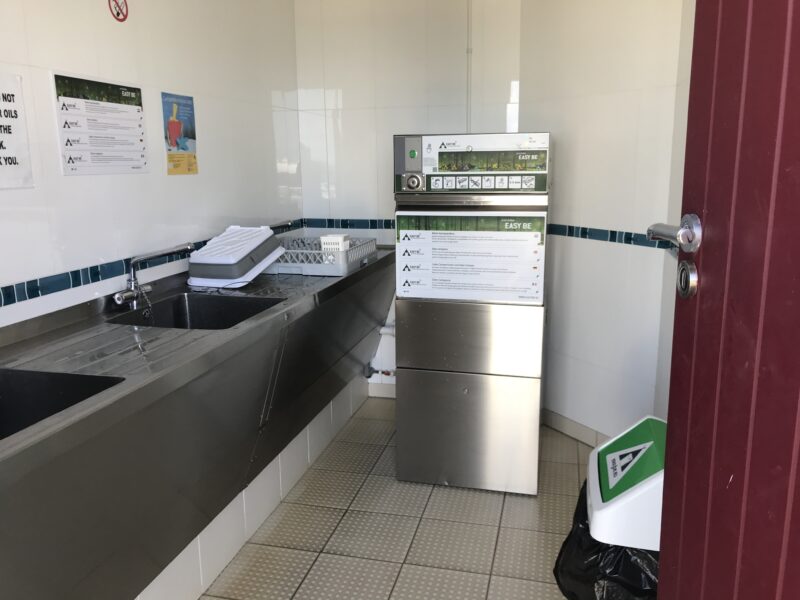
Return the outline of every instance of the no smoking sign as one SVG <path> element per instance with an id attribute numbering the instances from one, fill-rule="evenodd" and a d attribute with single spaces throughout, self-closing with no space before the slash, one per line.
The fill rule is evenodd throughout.
<path id="1" fill-rule="evenodd" d="M 109 9 L 113 17 L 119 22 L 124 22 L 128 17 L 128 4 L 126 0 L 108 0 Z"/>

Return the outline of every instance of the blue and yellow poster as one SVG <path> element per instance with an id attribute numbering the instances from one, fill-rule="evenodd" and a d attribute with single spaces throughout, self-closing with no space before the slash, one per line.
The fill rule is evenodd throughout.
<path id="1" fill-rule="evenodd" d="M 161 92 L 164 124 L 164 137 L 167 151 L 168 175 L 187 174 L 196 174 L 198 170 L 196 151 L 196 138 L 195 117 L 193 97 Z"/>

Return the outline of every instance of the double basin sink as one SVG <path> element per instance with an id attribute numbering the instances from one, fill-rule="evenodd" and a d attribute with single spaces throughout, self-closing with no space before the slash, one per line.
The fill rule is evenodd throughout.
<path id="1" fill-rule="evenodd" d="M 123 378 L 117 377 L 9 369 L 0 369 L 0 439 L 7 437 L 111 387 L 123 381 Z M 228 329 L 283 301 L 283 298 L 268 298 L 190 293 L 182 293 L 153 303 L 145 307 L 122 314 L 106 321 L 111 324 L 182 329 L 202 329 L 213 330 Z"/>

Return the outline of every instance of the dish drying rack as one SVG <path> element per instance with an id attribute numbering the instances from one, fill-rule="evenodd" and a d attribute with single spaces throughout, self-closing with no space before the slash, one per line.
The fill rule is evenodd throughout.
<path id="1" fill-rule="evenodd" d="M 341 251 L 323 250 L 320 237 L 281 238 L 281 244 L 285 250 L 284 254 L 268 267 L 266 272 L 270 274 L 295 274 L 321 276 L 344 276 L 358 269 L 377 254 L 377 244 L 375 238 L 350 238 L 350 248 Z"/>

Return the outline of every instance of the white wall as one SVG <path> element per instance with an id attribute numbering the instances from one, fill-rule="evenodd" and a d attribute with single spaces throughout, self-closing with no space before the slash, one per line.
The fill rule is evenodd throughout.
<path id="1" fill-rule="evenodd" d="M 519 17 L 523 0 L 472 0 L 468 3 L 470 16 L 470 47 L 469 90 L 470 120 L 465 131 L 477 133 L 518 132 L 520 65 L 520 44 L 521 34 Z"/>
<path id="2" fill-rule="evenodd" d="M 130 3 L 130 19 L 120 25 L 111 16 L 106 1 L 3 0 L 0 11 L 0 70 L 22 75 L 36 188 L 0 192 L 0 286 L 124 258 L 188 241 L 206 239 L 230 224 L 262 224 L 303 215 L 300 183 L 293 2 L 289 0 L 223 2 L 200 0 L 190 4 L 144 0 Z M 52 78 L 53 71 L 142 87 L 151 172 L 141 175 L 64 177 L 60 173 Z M 160 104 L 160 91 L 194 95 L 197 120 L 199 175 L 167 177 Z M 64 298 L 62 293 L 0 309 L 0 324 L 57 308 Z M 75 302 L 95 295 L 97 285 L 71 290 Z"/>
<path id="3" fill-rule="evenodd" d="M 675 180 L 683 165 L 681 128 L 685 129 L 685 94 L 678 91 L 682 28 L 693 6 L 680 0 L 656 1 L 613 0 L 602 3 L 532 0 L 522 3 L 521 80 L 520 129 L 551 131 L 555 143 L 551 222 L 643 233 L 651 223 L 674 219 L 676 202 L 680 205 L 680 187 Z M 549 242 L 549 315 L 545 407 L 604 434 L 615 434 L 638 418 L 654 411 L 658 374 L 668 370 L 670 343 L 659 345 L 659 332 L 671 327 L 671 308 L 662 306 L 674 296 L 674 274 L 663 250 L 582 239 L 551 236 Z M 658 406 L 665 406 L 666 398 L 659 397 Z"/>
<path id="4" fill-rule="evenodd" d="M 505 131 L 511 84 L 519 80 L 519 0 L 411 0 L 397 3 L 384 0 L 295 0 L 295 13 L 304 216 L 308 218 L 394 218 L 392 135 L 405 133 L 460 132 L 468 130 L 468 107 L 474 131 Z M 473 47 L 471 56 L 467 54 L 471 30 Z"/>

